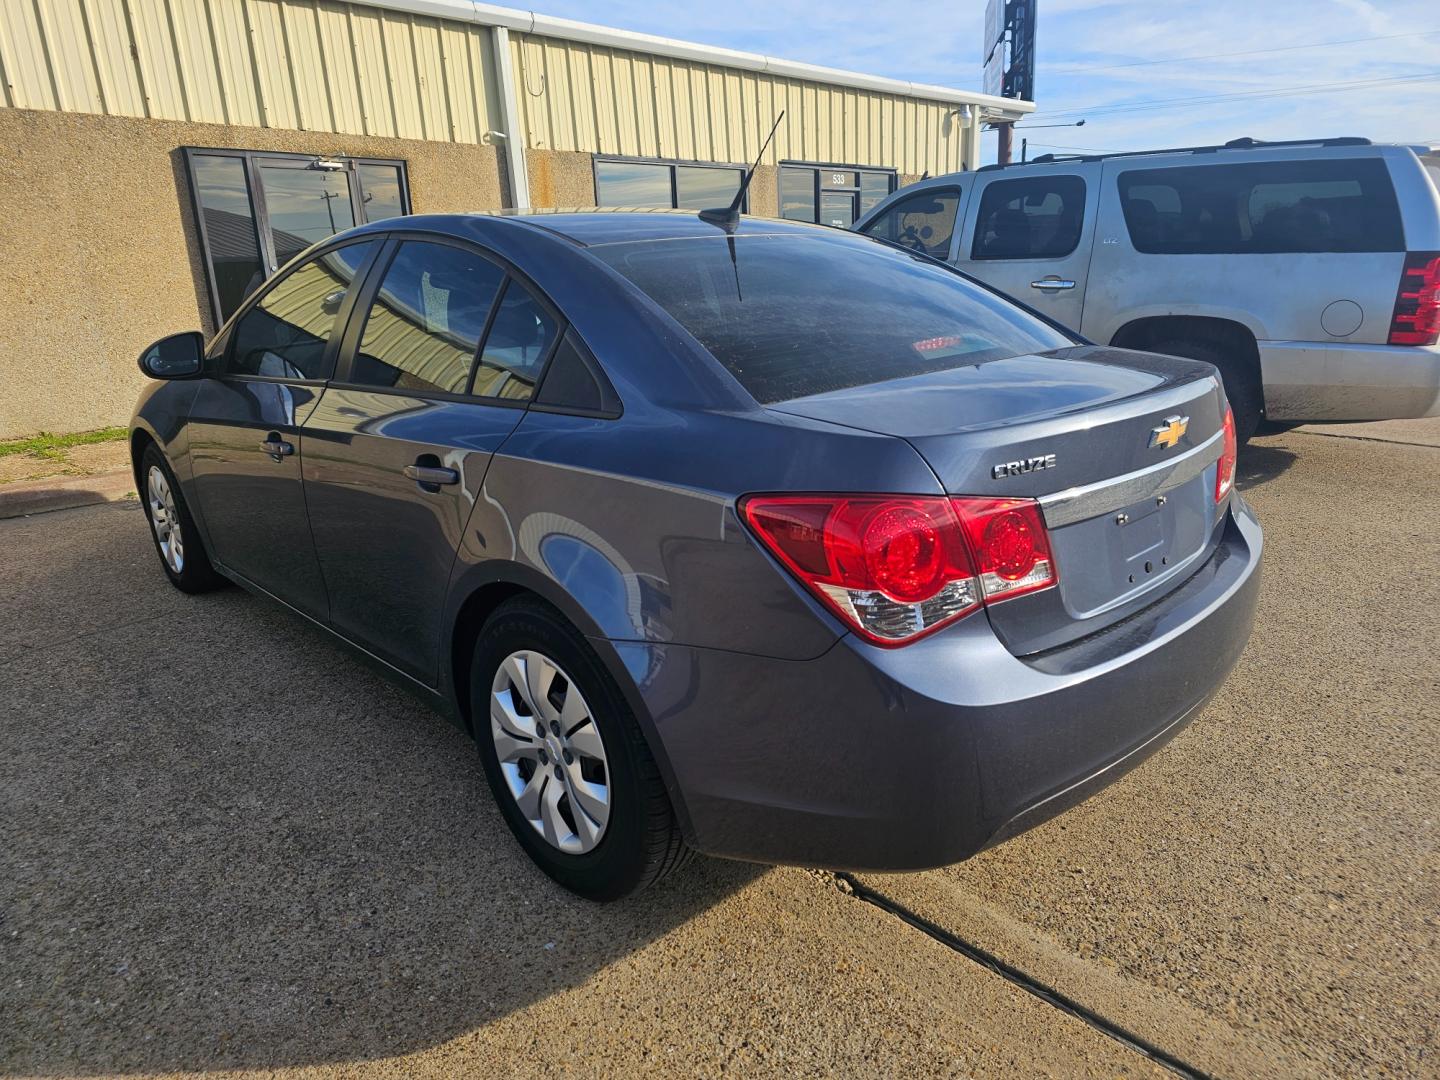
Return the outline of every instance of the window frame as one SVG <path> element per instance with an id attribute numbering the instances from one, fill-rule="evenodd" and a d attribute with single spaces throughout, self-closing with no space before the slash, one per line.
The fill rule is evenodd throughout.
<path id="1" fill-rule="evenodd" d="M 340 348 L 352 322 L 357 297 L 373 275 L 373 268 L 385 249 L 382 236 L 368 234 L 348 238 L 336 243 L 329 243 L 303 260 L 294 260 L 284 268 L 284 273 L 276 272 L 249 296 L 221 330 L 226 337 L 224 347 L 214 359 L 219 370 L 205 370 L 205 376 L 221 381 L 254 382 L 323 387 L 330 384 L 337 370 Z M 359 266 L 344 300 L 336 313 L 336 328 L 327 341 L 322 363 L 326 376 L 318 379 L 295 379 L 229 371 L 238 336 L 236 332 L 241 321 L 253 311 L 268 294 L 288 280 L 303 268 L 337 250 L 365 243 L 373 243 L 374 249 Z"/>
<path id="2" fill-rule="evenodd" d="M 407 160 L 363 156 L 315 154 L 187 145 L 180 148 L 185 165 L 191 208 L 196 224 L 211 313 L 217 328 L 229 321 L 223 315 L 213 264 L 211 243 L 197 184 L 193 158 L 198 157 L 224 157 L 240 159 L 244 168 L 247 197 L 255 229 L 258 255 L 267 280 L 275 276 L 282 267 L 276 262 L 273 237 L 260 169 L 262 164 L 287 168 L 306 168 L 318 160 L 332 160 L 344 163 L 343 171 L 347 176 L 352 216 L 356 225 L 366 224 L 362 186 L 357 166 L 364 164 L 398 168 L 403 217 L 413 214 Z M 259 295 L 259 289 L 234 314 L 239 314 L 254 296 Z"/>
<path id="3" fill-rule="evenodd" d="M 402 229 L 375 234 L 383 242 L 377 255 L 367 268 L 367 276 L 359 289 L 354 289 L 353 305 L 346 314 L 347 319 L 327 385 L 338 389 L 438 401 L 489 405 L 506 408 L 528 409 L 543 382 L 559 343 L 571 324 L 553 301 L 531 278 L 502 256 L 476 243 L 447 234 Z M 482 257 L 498 266 L 503 274 L 472 357 L 465 394 L 412 388 L 399 389 L 354 382 L 349 379 L 370 309 L 401 244 L 407 241 L 453 247 Z M 557 330 L 541 364 L 532 395 L 524 400 L 472 394 L 467 389 L 473 386 L 479 360 L 506 289 L 512 278 L 521 284 L 556 322 Z"/>
<path id="4" fill-rule="evenodd" d="M 811 197 L 815 216 L 809 219 L 783 219 L 788 220 L 805 220 L 818 225 L 821 193 L 849 194 L 853 199 L 856 213 L 851 225 L 865 216 L 869 211 L 861 208 L 859 202 L 863 187 L 860 181 L 860 173 L 873 173 L 887 175 L 889 182 L 889 191 L 881 198 L 882 203 L 898 190 L 898 168 L 784 159 L 777 163 L 776 189 L 777 201 L 777 214 L 783 218 L 783 178 L 785 169 L 808 170 L 813 173 Z M 834 172 L 852 172 L 856 174 L 854 185 L 826 185 L 821 182 L 821 174 L 827 170 Z"/>
<path id="5" fill-rule="evenodd" d="M 745 172 L 751 167 L 744 163 L 729 163 L 683 159 L 641 157 L 610 154 L 592 154 L 591 158 L 592 164 L 592 187 L 595 197 L 595 207 L 609 210 L 600 201 L 600 164 L 608 162 L 623 164 L 642 164 L 668 167 L 670 194 L 670 209 L 683 209 L 678 206 L 678 188 L 677 167 L 695 167 L 719 170 L 738 171 L 743 185 Z M 748 189 L 742 200 L 741 213 L 748 212 L 749 198 Z"/>
<path id="6" fill-rule="evenodd" d="M 997 177 L 979 188 L 978 192 L 972 192 L 971 198 L 976 202 L 967 261 L 989 263 L 1031 263 L 1062 260 L 1072 257 L 1080 248 L 1086 232 L 1086 219 L 1091 210 L 1092 188 L 1085 175 L 1077 172 L 1063 172 L 1027 176 L 1019 175 Z M 1078 183 L 1082 201 L 1079 220 L 1080 224 L 1074 243 L 1067 251 L 1019 256 L 997 256 L 980 254 L 981 233 L 986 197 L 993 189 L 1008 184 L 1032 184 L 1038 181 L 1057 181 L 1072 180 Z"/>

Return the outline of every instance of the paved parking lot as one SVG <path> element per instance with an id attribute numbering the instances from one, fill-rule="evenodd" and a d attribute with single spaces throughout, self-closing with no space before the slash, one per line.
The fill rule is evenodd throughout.
<path id="1" fill-rule="evenodd" d="M 190 599 L 166 586 L 133 501 L 0 522 L 0 1068 L 7 1074 L 169 1073 L 235 1068 L 317 1073 L 566 1072 L 1158 1075 L 1159 1064 L 819 874 L 705 861 L 634 902 L 601 908 L 570 898 L 529 866 L 493 809 L 474 750 L 463 737 L 313 631 L 238 590 Z M 1241 455 L 1242 486 L 1267 526 L 1267 566 L 1258 627 L 1240 668 L 1200 720 L 1143 768 L 1070 814 L 957 868 L 910 876 L 862 876 L 860 882 L 1202 1072 L 1227 1076 L 1435 1075 L 1440 964 L 1440 898 L 1436 835 L 1440 789 L 1440 422 L 1426 422 L 1409 441 L 1391 441 L 1384 426 L 1265 436 Z"/>

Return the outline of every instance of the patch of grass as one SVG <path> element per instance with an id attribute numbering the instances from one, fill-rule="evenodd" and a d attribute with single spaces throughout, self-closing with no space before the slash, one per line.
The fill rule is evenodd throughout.
<path id="1" fill-rule="evenodd" d="M 97 430 L 59 435 L 42 432 L 34 436 L 16 440 L 0 441 L 0 457 L 18 454 L 25 454 L 41 458 L 60 459 L 64 457 L 64 451 L 72 447 L 89 444 L 122 440 L 128 436 L 128 429 L 123 427 L 108 427 Z"/>

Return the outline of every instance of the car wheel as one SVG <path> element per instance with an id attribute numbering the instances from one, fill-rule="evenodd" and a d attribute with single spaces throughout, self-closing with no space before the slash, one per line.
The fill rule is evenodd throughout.
<path id="1" fill-rule="evenodd" d="M 475 733 L 489 783 L 508 826 L 535 863 L 563 887 L 592 900 L 609 902 L 645 888 L 686 862 L 689 856 L 658 768 L 635 719 L 617 686 L 588 644 L 553 608 L 537 600 L 523 598 L 505 602 L 485 623 L 475 645 L 470 691 Z"/>
<path id="2" fill-rule="evenodd" d="M 1147 346 L 1147 351 L 1205 361 L 1218 368 L 1235 420 L 1237 443 L 1244 444 L 1255 433 L 1261 417 L 1263 398 L 1259 381 L 1251 366 L 1242 358 L 1237 358 L 1220 345 L 1211 342 L 1185 339 L 1175 339 Z"/>
<path id="3" fill-rule="evenodd" d="M 151 527 L 151 534 L 164 571 L 172 583 L 186 593 L 201 593 L 223 586 L 226 582 L 211 565 L 173 473 L 158 446 L 151 443 L 141 456 L 140 471 L 141 500 Z"/>

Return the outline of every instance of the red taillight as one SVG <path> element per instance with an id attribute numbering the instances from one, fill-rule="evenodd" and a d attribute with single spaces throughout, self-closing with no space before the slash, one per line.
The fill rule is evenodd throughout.
<path id="1" fill-rule="evenodd" d="M 1237 457 L 1237 440 L 1233 412 L 1227 402 L 1223 425 L 1223 437 L 1222 452 L 1217 464 L 1217 472 L 1215 486 L 1215 502 L 1219 503 L 1232 489 L 1235 476 Z"/>
<path id="2" fill-rule="evenodd" d="M 865 639 L 884 645 L 902 645 L 968 614 L 981 605 L 1053 585 L 1056 580 L 1043 519 L 1034 500 L 855 495 L 761 495 L 741 499 L 742 514 L 759 539 L 816 596 Z"/>
<path id="3" fill-rule="evenodd" d="M 1388 341 L 1392 345 L 1433 345 L 1440 341 L 1440 253 L 1411 253 L 1407 255 L 1398 290 Z"/>

